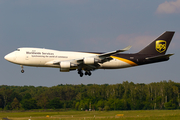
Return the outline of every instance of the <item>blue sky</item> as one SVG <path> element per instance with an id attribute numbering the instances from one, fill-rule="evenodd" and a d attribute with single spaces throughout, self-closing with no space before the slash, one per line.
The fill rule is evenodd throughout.
<path id="1" fill-rule="evenodd" d="M 156 1 L 130 0 L 30 0 L 18 0 L 14 1 L 0 0 L 0 62 L 0 77 L 1 75 L 0 85 L 15 85 L 22 86 L 26 85 L 41 86 L 54 86 L 60 84 L 106 84 L 104 83 L 113 84 L 122 83 L 123 81 L 127 81 L 137 83 L 145 83 L 158 82 L 164 80 L 171 80 L 179 83 L 179 74 L 180 68 L 179 64 L 180 54 L 180 0 L 160 0 Z M 76 70 L 68 73 L 62 73 L 56 68 L 47 68 L 25 67 L 25 73 L 23 74 L 19 71 L 21 70 L 20 66 L 7 62 L 4 58 L 5 55 L 19 47 L 36 47 L 53 49 L 57 50 L 78 51 L 107 52 L 127 47 L 128 45 L 132 45 L 132 48 L 126 53 L 134 53 L 139 51 L 151 42 L 165 31 L 174 31 L 176 32 L 167 53 L 175 53 L 169 61 L 165 62 L 142 66 L 130 68 L 114 70 L 98 70 L 93 72 L 91 77 L 85 76 L 80 78 Z"/>

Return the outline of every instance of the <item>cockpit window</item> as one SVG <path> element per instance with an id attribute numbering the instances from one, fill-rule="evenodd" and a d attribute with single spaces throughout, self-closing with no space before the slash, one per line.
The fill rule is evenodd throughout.
<path id="1" fill-rule="evenodd" d="M 16 51 L 20 51 L 20 49 L 16 49 Z"/>

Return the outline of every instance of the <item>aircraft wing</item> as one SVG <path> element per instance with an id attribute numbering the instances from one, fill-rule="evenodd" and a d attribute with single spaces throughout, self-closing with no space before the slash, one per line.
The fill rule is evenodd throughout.
<path id="1" fill-rule="evenodd" d="M 118 50 L 110 52 L 105 53 L 98 55 L 98 57 L 103 58 L 104 57 L 108 57 L 115 54 L 129 50 L 132 46 L 129 46 L 121 50 Z"/>
<path id="2" fill-rule="evenodd" d="M 47 63 L 51 64 L 55 64 L 53 65 L 61 64 L 62 62 L 68 64 L 66 63 L 71 63 L 69 64 L 73 67 L 78 67 L 87 69 L 92 70 L 93 70 L 99 67 L 100 66 L 99 63 L 103 63 L 111 60 L 114 58 L 109 57 L 115 54 L 129 50 L 132 47 L 130 46 L 127 47 L 121 50 L 118 50 L 105 53 L 97 55 L 93 55 L 88 57 L 83 57 L 78 59 L 74 59 L 65 61 L 51 61 Z"/>
<path id="3" fill-rule="evenodd" d="M 112 52 L 103 53 L 98 55 L 87 57 L 89 58 L 85 58 L 81 59 L 83 58 L 77 60 L 78 63 L 83 63 L 85 59 L 87 59 L 91 60 L 89 59 L 93 60 L 93 58 L 95 62 L 98 63 L 103 63 L 111 60 L 114 59 L 109 56 L 122 52 L 129 50 L 131 47 L 132 46 L 129 46 L 121 50 L 111 51 Z"/>

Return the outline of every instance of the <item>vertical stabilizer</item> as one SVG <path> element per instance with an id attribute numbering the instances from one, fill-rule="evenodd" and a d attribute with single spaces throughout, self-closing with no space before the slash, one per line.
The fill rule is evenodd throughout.
<path id="1" fill-rule="evenodd" d="M 139 52 L 137 53 L 140 54 L 152 54 L 156 55 L 165 54 L 168 48 L 173 36 L 175 32 L 171 31 L 167 31 L 165 32 L 155 40 L 146 47 Z"/>

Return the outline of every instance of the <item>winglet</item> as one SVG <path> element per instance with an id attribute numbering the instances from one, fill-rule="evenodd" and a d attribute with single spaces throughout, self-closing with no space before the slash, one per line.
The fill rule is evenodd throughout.
<path id="1" fill-rule="evenodd" d="M 121 52 L 127 51 L 133 46 L 129 46 L 125 48 L 121 50 L 118 51 Z"/>

